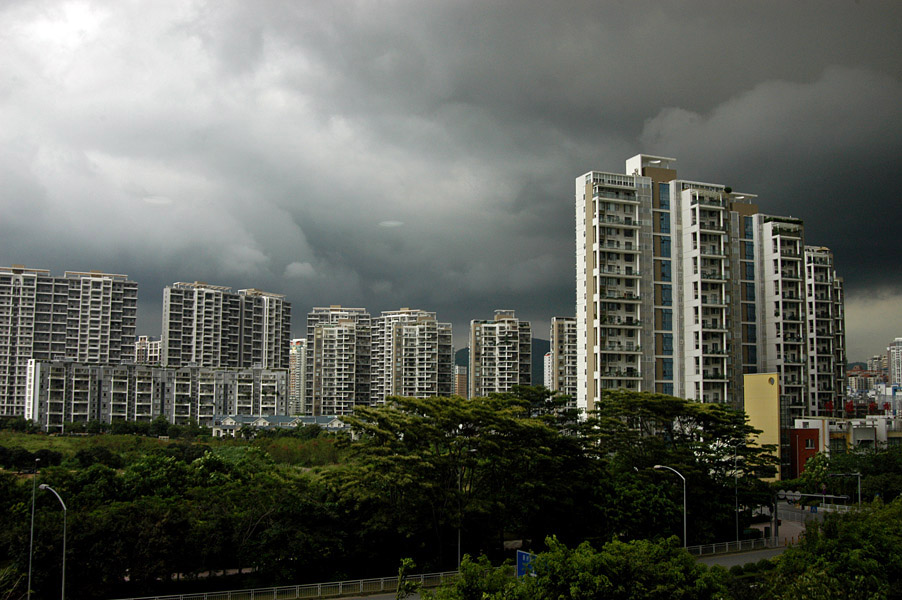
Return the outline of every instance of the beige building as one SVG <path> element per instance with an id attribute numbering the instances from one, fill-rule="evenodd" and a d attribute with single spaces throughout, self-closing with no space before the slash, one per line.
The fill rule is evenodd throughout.
<path id="1" fill-rule="evenodd" d="M 465 398 L 469 397 L 468 394 L 468 369 L 466 366 L 456 365 L 454 367 L 454 387 L 453 394 Z"/>
<path id="2" fill-rule="evenodd" d="M 552 317 L 549 334 L 550 350 L 546 357 L 547 365 L 544 385 L 551 390 L 570 397 L 574 407 L 576 402 L 577 382 L 577 332 L 576 319 L 572 317 Z"/>
<path id="3" fill-rule="evenodd" d="M 451 324 L 438 322 L 435 313 L 409 308 L 402 308 L 396 311 L 383 311 L 381 315 L 372 321 L 372 380 L 370 405 L 383 404 L 387 396 L 400 396 L 423 398 L 435 396 L 451 396 L 453 389 L 452 373 L 454 361 Z"/>
<path id="4" fill-rule="evenodd" d="M 142 335 L 137 338 L 135 345 L 135 351 L 136 355 L 135 362 L 138 364 L 159 365 L 161 360 L 161 340 L 155 340 L 148 336 Z"/>
<path id="5" fill-rule="evenodd" d="M 347 308 L 340 305 L 326 307 L 315 307 L 307 316 L 307 342 L 303 414 L 309 416 L 337 416 L 351 413 L 356 405 L 368 405 L 371 398 L 372 318 L 364 308 Z"/>
<path id="6" fill-rule="evenodd" d="M 290 330 L 290 305 L 283 296 L 254 289 L 243 289 L 234 294 L 229 287 L 211 285 L 201 282 L 177 282 L 164 288 L 161 351 L 161 365 L 173 367 L 193 365 L 202 366 L 238 368 L 254 367 L 280 369 L 288 369 Z"/>
<path id="7" fill-rule="evenodd" d="M 470 322 L 469 343 L 469 397 L 480 397 L 495 392 L 508 392 L 516 385 L 531 385 L 531 344 L 532 338 L 530 322 L 517 319 L 513 310 L 496 310 L 493 321 L 475 320 Z"/>
<path id="8" fill-rule="evenodd" d="M 62 276 L 52 276 L 47 270 L 14 266 L 0 268 L 0 416 L 24 416 L 29 362 L 33 359 L 43 361 L 76 361 L 93 364 L 115 364 L 135 361 L 135 332 L 137 309 L 138 284 L 124 275 L 94 271 L 86 272 L 68 271 Z"/>

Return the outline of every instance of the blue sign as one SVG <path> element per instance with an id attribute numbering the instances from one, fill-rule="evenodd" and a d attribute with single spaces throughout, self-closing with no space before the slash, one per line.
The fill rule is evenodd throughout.
<path id="1" fill-rule="evenodd" d="M 537 555 L 520 550 L 518 549 L 517 554 L 516 576 L 521 577 L 526 575 L 535 576 L 535 575 L 533 562 Z"/>

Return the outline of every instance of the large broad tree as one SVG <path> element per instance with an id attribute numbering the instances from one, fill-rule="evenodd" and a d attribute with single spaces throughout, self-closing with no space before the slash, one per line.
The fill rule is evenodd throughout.
<path id="1" fill-rule="evenodd" d="M 621 514 L 614 520 L 628 527 L 627 537 L 654 537 L 661 529 L 643 529 L 643 524 L 656 528 L 662 524 L 651 511 L 660 509 L 654 496 L 656 491 L 667 489 L 671 503 L 669 532 L 681 533 L 682 481 L 674 474 L 664 469 L 653 470 L 656 465 L 670 466 L 686 478 L 689 544 L 729 540 L 735 537 L 737 507 L 739 511 L 741 530 L 749 522 L 753 508 L 769 503 L 769 491 L 761 479 L 775 475 L 775 447 L 758 445 L 755 441 L 758 431 L 748 424 L 746 415 L 721 404 L 706 404 L 662 394 L 617 390 L 605 392 L 583 430 L 612 461 L 612 475 L 618 479 L 618 491 L 632 488 L 637 502 L 631 503 L 624 497 L 614 509 Z"/>
<path id="2" fill-rule="evenodd" d="M 603 462 L 584 446 L 582 437 L 565 434 L 532 404 L 538 397 L 524 398 L 514 393 L 483 398 L 391 398 L 385 406 L 359 409 L 348 420 L 358 440 L 353 444 L 353 461 L 336 478 L 346 499 L 354 498 L 355 508 L 368 516 L 360 531 L 381 536 L 382 543 L 403 555 L 417 556 L 418 563 L 438 568 L 456 567 L 458 532 L 465 550 L 481 550 L 497 555 L 508 538 L 541 540 L 549 531 L 576 536 L 581 503 L 599 504 L 593 497 L 603 485 Z"/>

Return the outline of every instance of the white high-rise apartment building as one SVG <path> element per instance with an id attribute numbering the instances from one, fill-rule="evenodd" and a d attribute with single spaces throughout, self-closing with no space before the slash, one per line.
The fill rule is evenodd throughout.
<path id="1" fill-rule="evenodd" d="M 140 335 L 136 341 L 136 357 L 135 361 L 137 364 L 156 365 L 160 364 L 161 356 L 161 340 L 156 340 L 144 335 Z"/>
<path id="2" fill-rule="evenodd" d="M 174 367 L 190 365 L 237 368 L 259 367 L 273 369 L 287 369 L 290 333 L 290 304 L 284 300 L 284 296 L 253 289 L 244 289 L 234 293 L 227 287 L 210 285 L 202 282 L 178 282 L 164 288 L 161 351 L 161 365 Z"/>
<path id="3" fill-rule="evenodd" d="M 454 361 L 451 323 L 438 323 L 435 313 L 414 309 L 402 308 L 396 311 L 383 311 L 372 323 L 372 382 L 370 403 L 374 405 L 382 404 L 388 396 L 401 396 L 423 398 L 435 396 L 450 396 L 454 390 L 452 380 Z"/>
<path id="4" fill-rule="evenodd" d="M 779 371 L 786 416 L 821 409 L 824 396 L 810 396 L 809 350 L 805 330 L 820 321 L 808 321 L 808 310 L 803 228 L 800 220 L 760 214 L 751 194 L 737 193 L 725 185 L 677 179 L 673 158 L 638 154 L 626 162 L 626 175 L 592 171 L 576 179 L 577 345 L 577 407 L 591 411 L 605 389 L 649 390 L 701 401 L 742 405 L 742 374 Z M 832 275 L 833 328 L 829 330 L 835 363 L 844 358 L 841 280 Z M 839 398 L 841 376 L 837 369 L 834 387 Z"/>
<path id="5" fill-rule="evenodd" d="M 902 338 L 895 338 L 895 340 L 889 344 L 885 357 L 888 365 L 889 384 L 902 384 Z"/>
<path id="6" fill-rule="evenodd" d="M 846 386 L 845 361 L 843 280 L 835 274 L 833 254 L 828 248 L 805 246 L 805 283 L 807 310 L 808 362 L 809 414 L 831 416 L 843 408 Z"/>
<path id="7" fill-rule="evenodd" d="M 493 321 L 479 320 L 471 320 L 469 336 L 469 397 L 480 397 L 495 392 L 501 393 L 510 391 L 514 385 L 531 385 L 531 345 L 532 339 L 530 322 L 517 319 L 513 310 L 496 310 Z"/>
<path id="8" fill-rule="evenodd" d="M 346 308 L 338 305 L 327 307 L 315 307 L 307 316 L 307 341 L 305 387 L 303 414 L 309 416 L 337 416 L 351 413 L 356 405 L 368 405 L 371 397 L 371 336 L 372 320 L 370 315 L 364 308 Z"/>
<path id="9" fill-rule="evenodd" d="M 24 416 L 26 412 L 26 396 L 29 360 L 62 360 L 98 364 L 116 364 L 122 362 L 134 362 L 138 284 L 119 274 L 68 271 L 61 277 L 52 275 L 46 270 L 15 266 L 0 268 L 0 415 Z"/>
<path id="10" fill-rule="evenodd" d="M 550 350 L 546 357 L 547 364 L 546 366 L 545 385 L 548 389 L 570 397 L 574 406 L 577 392 L 577 328 L 576 319 L 572 317 L 553 317 L 551 321 L 549 338 L 550 342 Z"/>
<path id="11" fill-rule="evenodd" d="M 289 359 L 289 371 L 288 382 L 289 388 L 288 415 L 302 415 L 304 402 L 306 362 L 306 352 L 307 342 L 306 338 L 298 338 L 290 340 Z"/>

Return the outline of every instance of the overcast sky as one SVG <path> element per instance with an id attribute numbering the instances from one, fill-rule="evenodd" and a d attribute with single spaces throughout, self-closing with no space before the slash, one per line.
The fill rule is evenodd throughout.
<path id="1" fill-rule="evenodd" d="M 175 281 L 196 281 L 286 294 L 293 305 L 293 332 L 301 334 L 310 307 L 334 304 L 365 307 L 373 313 L 407 307 L 429 310 L 454 325 L 456 346 L 464 345 L 467 323 L 505 307 L 534 322 L 534 335 L 546 338 L 550 316 L 574 314 L 574 178 L 590 169 L 623 172 L 625 159 L 640 152 L 676 157 L 680 178 L 721 183 L 759 196 L 761 211 L 804 218 L 807 243 L 830 246 L 846 282 L 848 359 L 862 361 L 902 334 L 902 181 L 902 2 L 872 0 L 740 2 L 359 1 L 0 1 L 0 265 L 21 264 L 54 272 L 94 269 L 127 274 L 139 283 L 139 333 L 160 335 L 162 287 Z"/>

